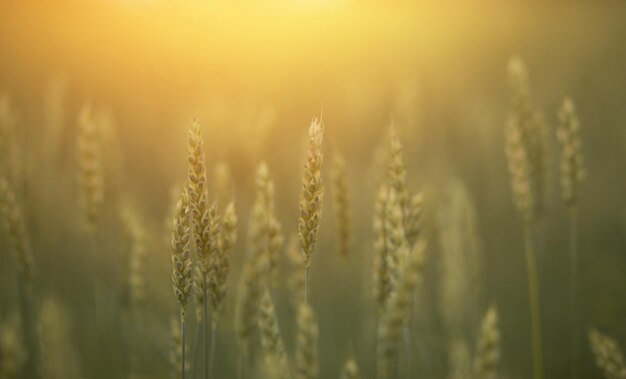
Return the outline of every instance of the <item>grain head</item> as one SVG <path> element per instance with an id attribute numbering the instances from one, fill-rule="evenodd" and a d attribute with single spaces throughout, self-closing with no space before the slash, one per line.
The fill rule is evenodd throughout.
<path id="1" fill-rule="evenodd" d="M 80 113 L 78 120 L 78 175 L 80 187 L 81 198 L 85 220 L 85 226 L 88 232 L 94 233 L 100 221 L 104 196 L 104 173 L 101 140 L 98 124 L 94 118 L 92 110 L 90 106 L 84 106 Z"/>
<path id="2" fill-rule="evenodd" d="M 305 264 L 308 269 L 311 263 L 311 257 L 316 246 L 321 212 L 322 201 L 324 193 L 321 176 L 321 168 L 323 160 L 322 145 L 324 127 L 321 121 L 314 119 L 311 123 L 309 130 L 309 135 L 307 155 L 304 171 L 302 187 L 299 204 L 300 214 L 298 225 L 300 245 L 305 259 Z"/>
<path id="3" fill-rule="evenodd" d="M 561 178 L 562 197 L 566 204 L 571 207 L 576 203 L 580 186 L 585 176 L 584 162 L 582 151 L 582 144 L 580 134 L 580 125 L 573 102 L 567 97 L 563 102 L 558 114 L 560 123 L 556 134 L 561 146 L 561 156 L 560 160 Z"/>
<path id="4" fill-rule="evenodd" d="M 185 316 L 191 291 L 192 283 L 192 262 L 190 250 L 191 226 L 190 228 L 188 214 L 190 205 L 188 200 L 187 193 L 183 190 L 177 208 L 177 212 L 173 222 L 174 226 L 174 230 L 172 234 L 172 286 L 179 305 L 181 316 Z"/>

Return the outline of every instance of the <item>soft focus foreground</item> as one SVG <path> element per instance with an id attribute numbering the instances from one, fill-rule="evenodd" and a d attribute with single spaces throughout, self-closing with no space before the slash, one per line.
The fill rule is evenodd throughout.
<path id="1" fill-rule="evenodd" d="M 626 3 L 490 3 L 429 4 L 361 2 L 354 0 L 294 0 L 290 2 L 236 3 L 128 1 L 1 2 L 0 7 L 0 346 L 0 378 L 198 378 L 553 378 L 626 377 L 619 345 L 624 345 L 626 213 L 624 169 L 626 136 L 626 49 Z"/>

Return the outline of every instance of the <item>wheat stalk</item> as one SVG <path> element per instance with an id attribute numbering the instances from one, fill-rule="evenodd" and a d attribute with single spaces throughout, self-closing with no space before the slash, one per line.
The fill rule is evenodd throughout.
<path id="1" fill-rule="evenodd" d="M 205 336 L 205 331 L 207 327 L 207 321 L 203 320 L 206 315 L 206 307 L 205 303 L 206 299 L 205 280 L 205 275 L 200 262 L 196 262 L 193 264 L 192 275 L 192 290 L 195 300 L 195 310 L 196 330 L 192 347 L 192 353 L 194 361 L 192 365 L 192 377 L 196 378 L 196 370 L 198 369 L 197 358 L 200 349 L 198 348 L 201 336 Z"/>
<path id="2" fill-rule="evenodd" d="M 534 379 L 543 379 L 543 365 L 539 300 L 539 293 L 533 230 L 536 219 L 542 217 L 545 209 L 545 191 L 547 187 L 547 151 L 545 141 L 545 124 L 538 113 L 531 108 L 529 93 L 528 75 L 522 61 L 514 57 L 509 63 L 509 78 L 511 87 L 512 105 L 512 111 L 507 124 L 505 136 L 505 147 L 511 179 L 514 201 L 524 221 L 524 239 L 529 291 L 529 303 L 531 319 L 533 365 Z"/>
<path id="3" fill-rule="evenodd" d="M 208 279 L 214 254 L 219 249 L 219 221 L 217 217 L 216 204 L 209 205 L 204 145 L 200 124 L 194 119 L 189 132 L 187 161 L 188 161 L 187 191 L 189 197 L 190 215 L 192 222 L 192 231 L 196 247 L 196 251 L 202 272 L 202 295 L 205 299 L 208 288 Z M 203 334 L 205 355 L 204 366 L 204 377 L 209 378 L 209 369 L 208 365 L 209 357 L 208 327 L 205 325 L 208 321 L 208 302 L 203 300 L 203 315 L 204 327 Z"/>
<path id="4" fill-rule="evenodd" d="M 301 303 L 297 312 L 297 328 L 296 355 L 296 379 L 317 379 L 319 375 L 318 349 L 317 345 L 318 337 L 318 326 L 315 317 L 311 308 L 307 303 Z"/>
<path id="5" fill-rule="evenodd" d="M 304 258 L 301 252 L 297 236 L 298 235 L 292 234 L 288 240 L 286 253 L 289 264 L 288 276 L 287 283 L 291 297 L 292 304 L 297 308 L 298 305 L 304 301 L 305 281 L 305 265 Z"/>
<path id="6" fill-rule="evenodd" d="M 481 325 L 479 338 L 478 340 L 474 365 L 476 376 L 477 379 L 495 379 L 497 376 L 497 365 L 499 357 L 499 351 L 500 339 L 498 327 L 498 315 L 495 307 L 491 307 L 486 312 Z"/>
<path id="7" fill-rule="evenodd" d="M 607 379 L 622 379 L 626 378 L 626 368 L 621 350 L 617 343 L 611 338 L 602 334 L 594 329 L 592 329 L 589 333 L 590 346 L 595 358 L 597 366 L 601 369 Z"/>
<path id="8" fill-rule="evenodd" d="M 575 378 L 578 370 L 578 347 L 579 343 L 578 332 L 578 308 L 576 304 L 577 288 L 578 255 L 577 236 L 578 223 L 577 216 L 577 203 L 579 188 L 584 179 L 585 174 L 580 133 L 580 125 L 573 102 L 566 97 L 558 113 L 560 123 L 557 132 L 557 137 L 561 145 L 561 162 L 560 160 L 562 196 L 565 203 L 568 208 L 569 218 L 569 242 L 570 264 L 570 309 L 571 325 L 570 329 L 571 347 L 571 368 L 572 378 Z"/>
<path id="9" fill-rule="evenodd" d="M 340 256 L 347 257 L 349 252 L 351 239 L 350 220 L 350 205 L 348 189 L 348 184 L 345 159 L 337 152 L 332 160 L 331 169 L 331 180 L 333 207 L 335 215 L 338 246 Z"/>
<path id="10" fill-rule="evenodd" d="M 169 356 L 170 364 L 172 368 L 171 373 L 171 379 L 177 379 L 183 377 L 188 367 L 187 366 L 183 358 L 185 349 L 183 344 L 184 340 L 183 335 L 181 335 L 181 328 L 179 324 L 180 320 L 175 317 L 171 319 L 170 325 L 171 345 Z"/>
<path id="11" fill-rule="evenodd" d="M 299 203 L 300 213 L 298 227 L 300 244 L 305 261 L 305 302 L 308 301 L 308 279 L 311 262 L 311 258 L 317 242 L 323 195 L 324 192 L 321 177 L 321 166 L 323 161 L 322 144 L 324 127 L 322 122 L 314 118 L 309 128 L 309 135 L 307 155 L 304 171 L 302 189 Z"/>

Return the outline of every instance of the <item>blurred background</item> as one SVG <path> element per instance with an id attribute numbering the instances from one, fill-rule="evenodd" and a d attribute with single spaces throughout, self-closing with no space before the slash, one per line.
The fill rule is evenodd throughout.
<path id="1" fill-rule="evenodd" d="M 383 172 L 389 123 L 395 123 L 403 144 L 411 189 L 424 189 L 445 206 L 461 200 L 472 211 L 474 245 L 458 249 L 475 249 L 480 258 L 480 274 L 470 280 L 479 290 L 470 294 L 467 319 L 473 326 L 490 303 L 499 310 L 502 350 L 499 368 L 503 378 L 531 377 L 530 332 L 521 221 L 512 203 L 502 132 L 510 108 L 506 68 L 511 55 L 521 57 L 529 69 L 533 100 L 554 130 L 557 110 L 564 96 L 571 96 L 579 112 L 588 177 L 580 194 L 580 295 L 582 329 L 594 326 L 626 344 L 626 183 L 624 179 L 626 136 L 626 2 L 369 1 L 347 0 L 220 1 L 6 1 L 0 2 L 0 90 L 14 109 L 25 180 L 21 193 L 37 268 L 34 288 L 38 299 L 52 298 L 63 307 L 74 352 L 85 378 L 122 377 L 127 370 L 127 330 L 119 288 L 112 284 L 104 289 L 106 342 L 96 347 L 90 331 L 90 282 L 95 274 L 102 283 L 121 283 L 128 242 L 113 199 L 132 203 L 146 230 L 145 300 L 141 318 L 138 377 L 166 377 L 170 319 L 177 311 L 170 283 L 170 253 L 165 225 L 171 211 L 171 189 L 185 181 L 187 131 L 195 117 L 203 125 L 210 180 L 215 167 L 222 162 L 230 168 L 241 227 L 229 287 L 224 326 L 219 340 L 217 373 L 229 378 L 237 364 L 237 346 L 231 339 L 233 306 L 244 252 L 248 210 L 254 197 L 254 167 L 265 160 L 276 183 L 277 211 L 287 236 L 296 230 L 307 129 L 312 118 L 323 114 L 327 162 L 339 151 L 347 160 L 353 219 L 353 237 L 349 260 L 341 260 L 336 250 L 333 214 L 326 199 L 319 245 L 313 258 L 311 300 L 320 323 L 321 378 L 336 377 L 345 356 L 355 353 L 365 378 L 373 377 L 374 304 L 372 298 L 372 215 L 377 184 Z M 545 372 L 547 378 L 569 377 L 567 222 L 555 162 L 544 252 L 539 257 Z M 111 175 L 107 176 L 106 211 L 97 274 L 91 271 L 87 239 L 82 232 L 76 168 L 76 133 L 79 110 L 90 103 L 106 127 Z M 423 303 L 425 310 L 419 368 L 424 377 L 448 377 L 448 351 L 442 295 L 441 255 L 446 239 L 444 233 L 429 251 Z M 17 305 L 14 265 L 4 235 L 0 241 L 0 319 L 7 320 Z M 292 350 L 294 329 L 285 287 L 278 287 L 277 306 L 288 350 Z M 581 344 L 579 377 L 600 377 L 586 342 Z M 94 371 L 92 362 L 97 354 L 107 355 L 107 370 Z"/>

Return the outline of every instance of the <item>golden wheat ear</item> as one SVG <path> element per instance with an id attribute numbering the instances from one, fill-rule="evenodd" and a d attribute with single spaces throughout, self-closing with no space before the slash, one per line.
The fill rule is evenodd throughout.
<path id="1" fill-rule="evenodd" d="M 300 214 L 298 225 L 299 239 L 306 266 L 305 273 L 305 302 L 308 297 L 308 276 L 313 252 L 317 243 L 323 196 L 324 192 L 321 175 L 321 168 L 323 160 L 322 145 L 324 126 L 320 120 L 314 119 L 309 128 L 309 136 L 307 156 L 304 168 L 304 172 L 299 204 Z"/>

